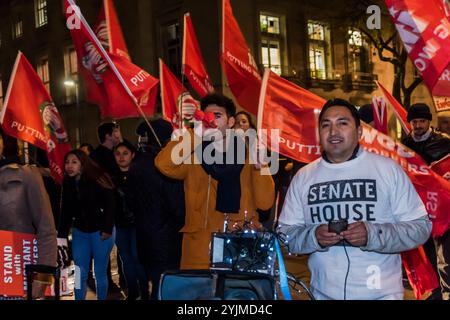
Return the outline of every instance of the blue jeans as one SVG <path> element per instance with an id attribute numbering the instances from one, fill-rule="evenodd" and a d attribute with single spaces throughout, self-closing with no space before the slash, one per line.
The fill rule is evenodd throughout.
<path id="1" fill-rule="evenodd" d="M 142 299 L 148 299 L 149 292 L 148 279 L 146 275 L 145 270 L 139 261 L 137 252 L 136 241 L 136 229 L 131 227 L 132 228 L 117 228 L 116 243 L 121 261 L 128 289 L 128 299 L 137 299 L 140 295 Z"/>
<path id="2" fill-rule="evenodd" d="M 92 233 L 86 233 L 74 228 L 72 230 L 72 250 L 74 262 L 76 267 L 75 278 L 75 300 L 85 300 L 87 289 L 87 280 L 90 267 L 90 262 L 93 257 L 94 263 L 94 271 L 96 283 L 97 300 L 106 300 L 108 288 L 107 269 L 108 263 L 110 258 L 110 254 L 114 244 L 115 238 L 115 230 L 110 238 L 103 240 L 101 239 L 99 231 Z"/>

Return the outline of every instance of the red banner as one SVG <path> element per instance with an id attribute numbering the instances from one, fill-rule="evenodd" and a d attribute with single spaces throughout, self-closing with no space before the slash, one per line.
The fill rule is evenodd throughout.
<path id="1" fill-rule="evenodd" d="M 229 0 L 222 0 L 222 44 L 221 63 L 231 91 L 240 105 L 249 112 L 255 115 L 257 114 L 259 93 L 261 88 L 261 79 L 258 68 L 241 32 L 237 22 L 234 17 Z"/>
<path id="2" fill-rule="evenodd" d="M 279 153 L 301 162 L 310 162 L 321 156 L 318 136 L 310 133 L 317 133 L 317 119 L 321 108 L 325 101 L 312 93 L 289 82 L 267 69 L 263 81 L 260 98 L 258 122 L 258 130 L 263 129 L 269 130 L 280 129 Z M 432 236 L 439 237 L 450 227 L 450 183 L 434 173 L 416 153 L 391 138 L 364 124 L 363 136 L 360 142 L 363 147 L 370 152 L 391 158 L 401 166 L 408 175 L 425 205 L 433 224 Z M 404 258 L 406 254 L 409 261 L 403 263 L 409 267 L 408 271 L 409 279 L 418 297 L 422 294 L 424 290 L 429 291 L 437 287 L 434 272 L 427 264 L 423 264 L 419 249 L 403 253 Z"/>
<path id="3" fill-rule="evenodd" d="M 179 100 L 184 92 L 188 92 L 181 83 L 176 77 L 164 63 L 162 59 L 159 59 L 160 80 L 161 94 L 163 116 L 167 121 L 171 122 L 174 127 L 179 127 L 181 119 L 176 115 L 179 114 Z"/>
<path id="4" fill-rule="evenodd" d="M 131 61 L 125 41 L 123 35 L 113 2 L 112 0 L 103 0 L 103 6 L 100 12 L 97 24 L 95 28 L 95 33 L 103 46 L 108 52 L 123 57 L 128 60 Z"/>
<path id="5" fill-rule="evenodd" d="M 438 174 L 448 181 L 450 182 L 450 154 L 440 160 L 435 162 L 431 164 L 431 169 Z"/>
<path id="6" fill-rule="evenodd" d="M 426 1 L 414 0 L 386 0 L 386 4 L 397 29 L 411 60 L 421 74 L 425 82 L 432 93 L 437 96 L 448 96 L 450 91 L 450 49 L 450 31 L 449 8 L 446 1 L 438 0 L 430 0 Z"/>
<path id="7" fill-rule="evenodd" d="M 374 127 L 379 131 L 385 134 L 388 134 L 388 128 L 387 111 L 386 104 L 385 100 L 381 97 L 373 97 L 372 100 L 372 106 L 374 118 Z"/>
<path id="8" fill-rule="evenodd" d="M 384 96 L 388 101 L 392 109 L 391 109 L 400 123 L 402 127 L 406 134 L 409 134 L 411 131 L 411 126 L 407 120 L 407 112 L 403 106 L 377 81 L 376 82 L 376 83 L 379 88 L 382 92 Z"/>
<path id="9" fill-rule="evenodd" d="M 198 43 L 189 13 L 184 14 L 184 24 L 183 47 L 182 61 L 183 69 L 183 73 L 189 81 L 195 91 L 202 97 L 214 91 L 214 88 L 205 67 L 203 58 Z"/>
<path id="10" fill-rule="evenodd" d="M 410 283 L 413 289 L 416 299 L 420 300 L 423 294 L 430 292 L 439 287 L 438 279 L 433 267 L 427 257 L 422 246 L 421 247 L 405 252 L 401 252 L 402 261 Z"/>
<path id="11" fill-rule="evenodd" d="M 3 295 L 9 297 L 24 297 L 26 294 L 27 285 L 25 279 L 25 266 L 28 264 L 37 264 L 37 241 L 34 236 L 35 235 L 0 230 L 0 271 L 2 275 L 0 279 L 0 296 Z"/>
<path id="12" fill-rule="evenodd" d="M 9 135 L 27 142 L 41 149 L 46 150 L 52 175 L 57 183 L 61 183 L 63 178 L 64 164 L 64 157 L 67 152 L 71 150 L 68 135 L 65 129 L 63 121 L 58 111 L 44 85 L 41 80 L 23 54 L 19 51 L 14 67 L 9 84 L 2 113 L 0 117 L 0 121 L 5 132 Z"/>
<path id="13" fill-rule="evenodd" d="M 86 22 L 79 9 L 71 0 L 64 0 L 67 24 L 70 30 L 77 54 L 79 63 L 79 69 L 85 81 L 88 100 L 100 106 L 102 117 L 111 117 L 117 119 L 143 116 L 138 109 L 138 105 L 146 116 L 154 115 L 158 80 L 142 69 L 132 63 L 124 57 L 111 53 L 107 53 L 100 43 L 97 37 Z"/>

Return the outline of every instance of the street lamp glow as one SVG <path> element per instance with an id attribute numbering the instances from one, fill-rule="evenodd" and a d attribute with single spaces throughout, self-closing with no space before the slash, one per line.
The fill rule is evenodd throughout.
<path id="1" fill-rule="evenodd" d="M 64 86 L 69 87 L 74 87 L 76 85 L 75 81 L 71 80 L 65 80 L 64 82 Z"/>

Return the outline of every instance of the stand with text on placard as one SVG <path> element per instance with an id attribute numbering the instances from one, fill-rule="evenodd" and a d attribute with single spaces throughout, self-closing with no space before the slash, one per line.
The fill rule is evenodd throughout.
<path id="1" fill-rule="evenodd" d="M 36 264 L 38 257 L 37 240 L 35 235 L 23 233 L 0 230 L 0 299 L 25 299 L 27 290 L 27 284 L 25 274 L 25 266 L 28 264 Z M 72 268 L 61 269 L 61 274 L 60 289 L 61 295 L 68 295 L 72 292 L 69 279 Z M 46 292 L 46 296 L 52 296 L 54 291 L 53 286 L 47 288 Z"/>

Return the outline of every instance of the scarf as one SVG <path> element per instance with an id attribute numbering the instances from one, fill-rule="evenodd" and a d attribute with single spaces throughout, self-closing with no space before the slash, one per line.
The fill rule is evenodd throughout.
<path id="1" fill-rule="evenodd" d="M 216 204 L 216 211 L 224 213 L 238 213 L 240 209 L 241 188 L 240 181 L 240 174 L 245 164 L 238 164 L 237 159 L 237 143 L 232 143 L 234 139 L 230 139 L 230 142 L 234 148 L 234 160 L 232 164 L 226 164 L 226 152 L 222 153 L 214 149 L 211 153 L 212 157 L 222 159 L 222 164 L 218 163 L 206 164 L 202 156 L 203 161 L 201 165 L 205 172 L 213 178 L 218 181 Z M 201 148 L 204 156 L 204 151 L 213 141 L 204 141 Z M 216 156 L 216 152 L 220 153 Z"/>

